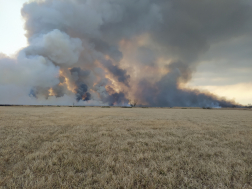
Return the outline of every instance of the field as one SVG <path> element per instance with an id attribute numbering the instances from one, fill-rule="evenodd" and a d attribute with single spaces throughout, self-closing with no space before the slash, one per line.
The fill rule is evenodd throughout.
<path id="1" fill-rule="evenodd" d="M 69 107 L 0 107 L 0 188 L 252 188 L 252 110 L 191 109 L 132 108 Z"/>

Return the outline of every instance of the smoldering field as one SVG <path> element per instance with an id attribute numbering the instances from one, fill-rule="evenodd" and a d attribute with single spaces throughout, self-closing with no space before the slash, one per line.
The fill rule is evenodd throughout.
<path id="1" fill-rule="evenodd" d="M 252 111 L 247 110 L 199 109 L 129 108 L 58 107 L 0 107 L 0 188 L 252 188 Z"/>

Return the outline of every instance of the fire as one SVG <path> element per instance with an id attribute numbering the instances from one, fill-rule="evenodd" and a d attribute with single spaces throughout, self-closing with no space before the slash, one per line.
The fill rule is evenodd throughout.
<path id="1" fill-rule="evenodd" d="M 59 85 L 63 86 L 61 85 L 66 85 L 67 89 L 72 92 L 75 93 L 75 88 L 71 83 L 69 79 L 70 78 L 68 78 L 66 73 L 64 73 L 64 70 L 60 70 L 59 73 L 59 75 L 65 78 L 65 81 L 64 82 L 59 84 Z"/>
<path id="2" fill-rule="evenodd" d="M 84 100 L 88 97 L 87 93 L 86 93 L 82 96 L 82 100 Z"/>
<path id="3" fill-rule="evenodd" d="M 106 78 L 110 80 L 112 84 L 113 87 L 112 87 L 114 91 L 116 91 L 118 94 L 120 91 L 120 86 L 116 80 L 108 74 L 106 74 L 105 77 Z"/>
<path id="4" fill-rule="evenodd" d="M 75 93 L 75 88 L 71 86 L 71 84 L 68 78 L 66 76 L 65 79 L 65 83 L 66 85 L 68 90 L 74 93 Z"/>
<path id="5" fill-rule="evenodd" d="M 49 96 L 55 96 L 54 92 L 52 88 L 51 88 L 47 91 L 49 92 Z"/>

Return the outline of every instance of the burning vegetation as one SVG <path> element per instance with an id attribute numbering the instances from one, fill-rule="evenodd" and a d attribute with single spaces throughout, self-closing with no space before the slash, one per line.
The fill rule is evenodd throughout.
<path id="1" fill-rule="evenodd" d="M 45 0 L 23 4 L 22 15 L 25 20 L 25 27 L 29 46 L 21 50 L 13 59 L 2 55 L 0 57 L 0 85 L 7 85 L 19 90 L 19 102 L 23 102 L 27 97 L 36 104 L 43 99 L 54 99 L 54 101 L 61 99 L 71 104 L 75 101 L 81 105 L 113 105 L 130 106 L 130 99 L 135 99 L 139 105 L 168 107 L 173 106 L 216 107 L 230 107 L 238 104 L 233 101 L 217 97 L 213 94 L 180 87 L 189 82 L 198 64 L 198 57 L 206 52 L 210 46 L 217 41 L 228 40 L 235 36 L 242 36 L 246 31 L 248 23 L 252 20 L 251 7 L 245 1 L 235 0 L 223 0 L 220 6 L 216 1 L 193 2 L 193 6 L 210 14 L 202 16 L 203 12 L 194 11 L 191 4 L 183 0 L 175 1 L 164 0 L 158 1 L 111 0 L 82 1 L 78 0 L 68 1 Z M 218 14 L 218 23 L 227 23 L 226 27 L 218 27 L 215 22 L 210 24 L 209 20 L 214 20 Z M 235 23 L 228 25 L 227 19 L 231 19 L 239 25 L 239 31 Z M 246 22 L 238 22 L 246 16 Z M 233 19 L 234 15 L 239 15 L 239 19 Z M 224 32 L 228 32 L 228 36 L 222 37 Z M 177 12 L 183 13 L 178 16 Z"/>

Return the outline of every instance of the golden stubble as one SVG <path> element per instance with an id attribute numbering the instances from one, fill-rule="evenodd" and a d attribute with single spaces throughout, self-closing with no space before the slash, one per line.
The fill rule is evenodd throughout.
<path id="1" fill-rule="evenodd" d="M 129 108 L 59 107 L 0 107 L 0 187 L 5 188 L 252 188 L 252 111 L 246 110 L 219 110 L 147 108 Z"/>

